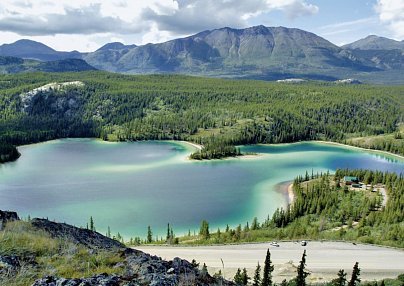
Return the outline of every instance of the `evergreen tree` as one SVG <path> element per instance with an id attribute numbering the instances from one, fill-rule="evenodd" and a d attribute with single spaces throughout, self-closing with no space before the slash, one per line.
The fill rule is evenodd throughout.
<path id="1" fill-rule="evenodd" d="M 306 270 L 305 272 L 306 262 L 306 250 L 304 250 L 302 258 L 297 269 L 296 286 L 305 286 L 306 284 L 306 278 L 309 274 Z"/>
<path id="2" fill-rule="evenodd" d="M 254 275 L 253 280 L 253 284 L 251 285 L 256 286 L 260 286 L 261 284 L 261 267 L 259 263 L 260 262 L 258 262 Z"/>
<path id="3" fill-rule="evenodd" d="M 241 276 L 242 281 L 242 285 L 247 285 L 249 280 L 251 279 L 248 275 L 246 268 L 243 268 L 243 270 Z"/>
<path id="4" fill-rule="evenodd" d="M 243 285 L 242 282 L 243 284 L 243 280 L 240 268 L 238 268 L 233 280 L 237 285 Z"/>
<path id="5" fill-rule="evenodd" d="M 356 286 L 361 281 L 359 277 L 360 275 L 360 270 L 358 262 L 356 262 L 353 268 L 352 275 L 350 280 L 348 284 L 348 286 Z"/>
<path id="6" fill-rule="evenodd" d="M 263 273 L 262 284 L 260 285 L 265 286 L 271 286 L 273 282 L 272 281 L 272 273 L 274 269 L 274 266 L 273 266 L 271 261 L 269 249 L 267 249 L 267 252 L 265 260 Z"/>
<path id="7" fill-rule="evenodd" d="M 203 237 L 202 238 L 206 240 L 210 238 L 209 227 L 209 223 L 205 220 L 204 219 L 201 223 L 200 230 L 199 234 Z"/>
<path id="8" fill-rule="evenodd" d="M 347 273 L 342 269 L 340 270 L 339 271 L 337 275 L 338 277 L 332 281 L 332 284 L 336 286 L 345 286 L 347 281 L 346 277 L 347 275 Z"/>
<path id="9" fill-rule="evenodd" d="M 171 237 L 170 226 L 169 222 L 167 225 L 167 229 L 166 242 L 170 242 L 171 238 L 170 240 Z"/>
<path id="10" fill-rule="evenodd" d="M 253 230 L 257 230 L 259 227 L 259 225 L 257 217 L 254 217 L 254 218 L 251 225 L 251 229 Z"/>
<path id="11" fill-rule="evenodd" d="M 93 218 L 94 217 L 90 216 L 90 229 L 91 231 L 95 231 L 95 227 Z"/>
<path id="12" fill-rule="evenodd" d="M 147 236 L 147 243 L 151 243 L 153 240 L 151 227 L 149 226 L 148 225 Z"/>

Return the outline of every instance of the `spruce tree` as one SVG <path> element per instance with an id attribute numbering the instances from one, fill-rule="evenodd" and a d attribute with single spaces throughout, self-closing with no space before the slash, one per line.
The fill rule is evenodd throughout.
<path id="1" fill-rule="evenodd" d="M 253 284 L 251 285 L 256 286 L 260 286 L 261 284 L 261 267 L 259 263 L 260 262 L 258 262 L 254 275 L 253 280 Z"/>
<path id="2" fill-rule="evenodd" d="M 152 231 L 150 226 L 148 226 L 147 235 L 147 243 L 151 243 L 153 240 L 152 235 Z"/>
<path id="3" fill-rule="evenodd" d="M 92 217 L 91 215 L 90 217 L 90 229 L 91 231 L 95 231 L 95 227 L 93 218 Z"/>
<path id="4" fill-rule="evenodd" d="M 199 234 L 203 237 L 202 238 L 206 240 L 210 238 L 209 225 L 209 223 L 205 220 L 204 219 L 201 223 L 200 230 Z"/>
<path id="5" fill-rule="evenodd" d="M 355 286 L 361 281 L 359 277 L 360 275 L 360 268 L 358 266 L 358 262 L 356 262 L 353 268 L 352 275 L 350 280 L 348 284 L 348 286 Z"/>
<path id="6" fill-rule="evenodd" d="M 247 285 L 249 280 L 251 279 L 248 275 L 246 268 L 243 268 L 242 274 L 241 275 L 242 281 L 242 285 Z"/>
<path id="7" fill-rule="evenodd" d="M 346 280 L 347 273 L 342 269 L 340 270 L 339 271 L 337 275 L 338 277 L 331 282 L 333 282 L 332 284 L 336 286 L 345 286 L 346 284 L 347 278 Z"/>
<path id="8" fill-rule="evenodd" d="M 243 282 L 242 277 L 241 271 L 240 268 L 238 268 L 233 280 L 237 285 L 242 285 Z"/>
<path id="9" fill-rule="evenodd" d="M 305 271 L 306 263 L 306 250 L 304 250 L 302 258 L 297 269 L 296 286 L 306 286 L 306 278 L 309 274 L 309 273 Z"/>
<path id="10" fill-rule="evenodd" d="M 265 260 L 263 273 L 263 277 L 261 285 L 264 286 L 271 286 L 272 284 L 272 273 L 274 269 L 274 267 L 271 262 L 269 249 L 267 249 L 267 252 Z"/>
<path id="11" fill-rule="evenodd" d="M 166 241 L 168 244 L 170 241 L 171 234 L 170 229 L 170 225 L 168 222 L 167 226 L 167 230 Z"/>

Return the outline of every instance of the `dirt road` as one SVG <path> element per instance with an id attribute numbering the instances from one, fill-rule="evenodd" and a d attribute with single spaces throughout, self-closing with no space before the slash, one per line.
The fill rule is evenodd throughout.
<path id="1" fill-rule="evenodd" d="M 201 263 L 205 262 L 211 275 L 221 269 L 223 273 L 222 259 L 224 264 L 224 274 L 227 279 L 232 279 L 238 267 L 247 269 L 251 277 L 258 261 L 262 265 L 268 248 L 270 249 L 272 261 L 275 265 L 274 277 L 275 282 L 280 282 L 284 279 L 295 277 L 295 271 L 305 248 L 307 252 L 307 267 L 311 274 L 308 280 L 315 281 L 327 281 L 335 278 L 338 270 L 343 269 L 350 274 L 354 264 L 357 260 L 361 269 L 361 279 L 371 281 L 377 279 L 397 277 L 398 274 L 404 273 L 404 251 L 374 246 L 339 242 L 310 242 L 304 247 L 296 242 L 279 242 L 279 247 L 272 246 L 268 243 L 218 246 L 188 247 L 148 246 L 136 247 L 136 249 L 167 259 L 178 257 L 191 261 L 193 259 Z"/>

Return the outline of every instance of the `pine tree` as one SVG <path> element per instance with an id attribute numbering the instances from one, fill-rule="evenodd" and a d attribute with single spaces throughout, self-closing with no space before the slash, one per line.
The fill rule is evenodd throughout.
<path id="1" fill-rule="evenodd" d="M 171 235 L 170 230 L 170 225 L 168 222 L 167 226 L 167 230 L 166 241 L 167 242 L 169 243 L 171 239 L 170 240 Z"/>
<path id="2" fill-rule="evenodd" d="M 90 229 L 91 231 L 95 231 L 95 227 L 93 218 L 92 217 L 91 215 L 90 217 Z"/>
<path id="3" fill-rule="evenodd" d="M 260 286 L 261 284 L 261 267 L 259 263 L 258 261 L 258 263 L 254 274 L 253 283 L 252 285 L 255 286 Z"/>
<path id="4" fill-rule="evenodd" d="M 302 258 L 299 265 L 297 269 L 296 286 L 305 286 L 306 284 L 306 278 L 309 274 L 309 273 L 305 271 L 306 263 L 306 250 L 304 250 Z"/>
<path id="5" fill-rule="evenodd" d="M 340 271 L 339 269 L 338 275 L 337 273 L 338 278 L 333 280 L 332 282 L 333 282 L 332 284 L 336 286 L 345 286 L 346 284 L 347 279 L 346 278 L 347 274 L 342 268 Z"/>
<path id="6" fill-rule="evenodd" d="M 271 286 L 272 284 L 272 273 L 274 269 L 274 267 L 272 264 L 270 257 L 271 256 L 269 250 L 268 248 L 265 260 L 263 273 L 262 286 Z"/>
<path id="7" fill-rule="evenodd" d="M 356 262 L 353 268 L 352 275 L 350 280 L 348 284 L 348 286 L 355 286 L 361 281 L 359 277 L 360 275 L 360 268 L 358 266 L 358 262 Z"/>
<path id="8" fill-rule="evenodd" d="M 238 268 L 233 280 L 237 285 L 242 285 L 243 281 L 241 272 L 240 268 Z"/>
<path id="9" fill-rule="evenodd" d="M 252 230 L 257 230 L 259 227 L 259 225 L 257 217 L 254 217 L 251 227 Z"/>
<path id="10" fill-rule="evenodd" d="M 202 238 L 206 240 L 210 238 L 209 227 L 209 223 L 205 220 L 204 219 L 201 223 L 200 230 L 199 234 L 203 237 Z"/>
<path id="11" fill-rule="evenodd" d="M 246 268 L 243 268 L 243 270 L 241 276 L 242 281 L 242 285 L 247 285 L 249 280 L 251 279 L 248 275 Z"/>
<path id="12" fill-rule="evenodd" d="M 151 243 L 153 240 L 152 235 L 152 231 L 150 226 L 148 226 L 147 235 L 147 243 Z"/>

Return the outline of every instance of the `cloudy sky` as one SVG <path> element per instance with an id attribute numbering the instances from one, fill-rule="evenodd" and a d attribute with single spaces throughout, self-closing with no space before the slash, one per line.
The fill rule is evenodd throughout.
<path id="1" fill-rule="evenodd" d="M 242 28 L 257 25 L 295 27 L 313 32 L 339 45 L 351 42 L 371 34 L 388 37 L 400 40 L 404 40 L 404 0 L 280 0 L 87 0 L 0 0 L 0 44 L 13 42 L 23 38 L 42 42 L 58 50 L 92 51 L 109 42 L 119 41 L 128 44 L 140 44 L 160 42 L 179 37 L 185 36 L 205 30 L 226 27 Z"/>

